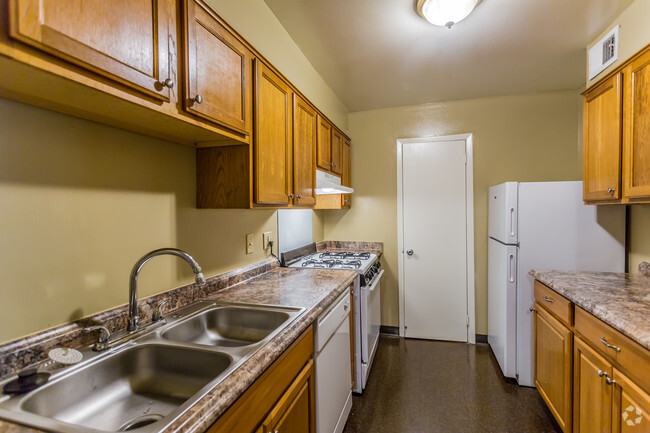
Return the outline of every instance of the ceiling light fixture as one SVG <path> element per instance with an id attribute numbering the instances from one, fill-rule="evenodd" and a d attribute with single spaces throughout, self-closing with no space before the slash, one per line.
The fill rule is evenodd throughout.
<path id="1" fill-rule="evenodd" d="M 466 18 L 476 6 L 479 0 L 417 0 L 417 10 L 420 15 L 432 24 L 439 26 L 445 26 L 450 28 L 458 22 Z"/>

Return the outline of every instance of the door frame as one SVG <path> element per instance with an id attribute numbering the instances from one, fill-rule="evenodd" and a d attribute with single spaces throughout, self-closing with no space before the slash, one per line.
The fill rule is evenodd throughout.
<path id="1" fill-rule="evenodd" d="M 476 341 L 475 282 L 474 257 L 474 214 L 473 185 L 473 133 L 453 135 L 398 139 L 396 143 L 397 151 L 397 208 L 398 256 L 399 319 L 399 333 L 400 337 L 405 337 L 405 298 L 404 265 L 403 200 L 403 145 L 407 143 L 429 143 L 465 140 L 466 162 L 465 176 L 466 180 L 466 259 L 467 267 L 466 274 L 467 308 L 468 323 L 467 332 L 467 342 L 474 345 Z"/>

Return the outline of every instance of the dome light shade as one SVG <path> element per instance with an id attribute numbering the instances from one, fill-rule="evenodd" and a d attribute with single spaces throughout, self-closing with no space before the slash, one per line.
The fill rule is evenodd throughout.
<path id="1" fill-rule="evenodd" d="M 477 5 L 478 0 L 417 0 L 417 7 L 418 13 L 424 18 L 431 23 L 438 26 L 445 26 L 450 28 L 456 23 L 467 17 Z"/>

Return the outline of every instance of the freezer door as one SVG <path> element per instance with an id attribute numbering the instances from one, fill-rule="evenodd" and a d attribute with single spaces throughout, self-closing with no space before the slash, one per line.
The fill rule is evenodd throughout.
<path id="1" fill-rule="evenodd" d="M 518 193 L 517 182 L 508 182 L 498 185 L 489 188 L 489 232 L 488 236 L 497 240 L 505 244 L 518 244 Z"/>
<path id="2" fill-rule="evenodd" d="M 520 385 L 533 386 L 533 315 L 530 309 L 533 304 L 533 277 L 529 275 L 530 269 L 576 270 L 585 271 L 624 272 L 625 252 L 624 244 L 625 234 L 625 210 L 623 206 L 585 206 L 582 201 L 582 182 L 539 182 L 519 184 L 519 261 L 517 321 L 517 370 Z"/>
<path id="3" fill-rule="evenodd" d="M 515 246 L 504 245 L 493 239 L 489 239 L 488 256 L 488 341 L 505 377 L 516 378 L 516 359 L 517 279 L 517 254 L 519 249 Z"/>

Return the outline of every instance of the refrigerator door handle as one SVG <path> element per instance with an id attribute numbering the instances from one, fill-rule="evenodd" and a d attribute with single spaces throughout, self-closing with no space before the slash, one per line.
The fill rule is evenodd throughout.
<path id="1" fill-rule="evenodd" d="M 514 283 L 515 281 L 515 271 L 516 267 L 514 261 L 515 263 L 515 258 L 513 253 L 510 253 L 508 259 L 508 278 L 510 283 Z"/>
<path id="2" fill-rule="evenodd" d="M 509 212 L 510 220 L 509 218 L 510 226 L 510 236 L 513 237 L 515 236 L 515 208 L 513 207 L 512 206 L 509 210 L 510 214 Z"/>

